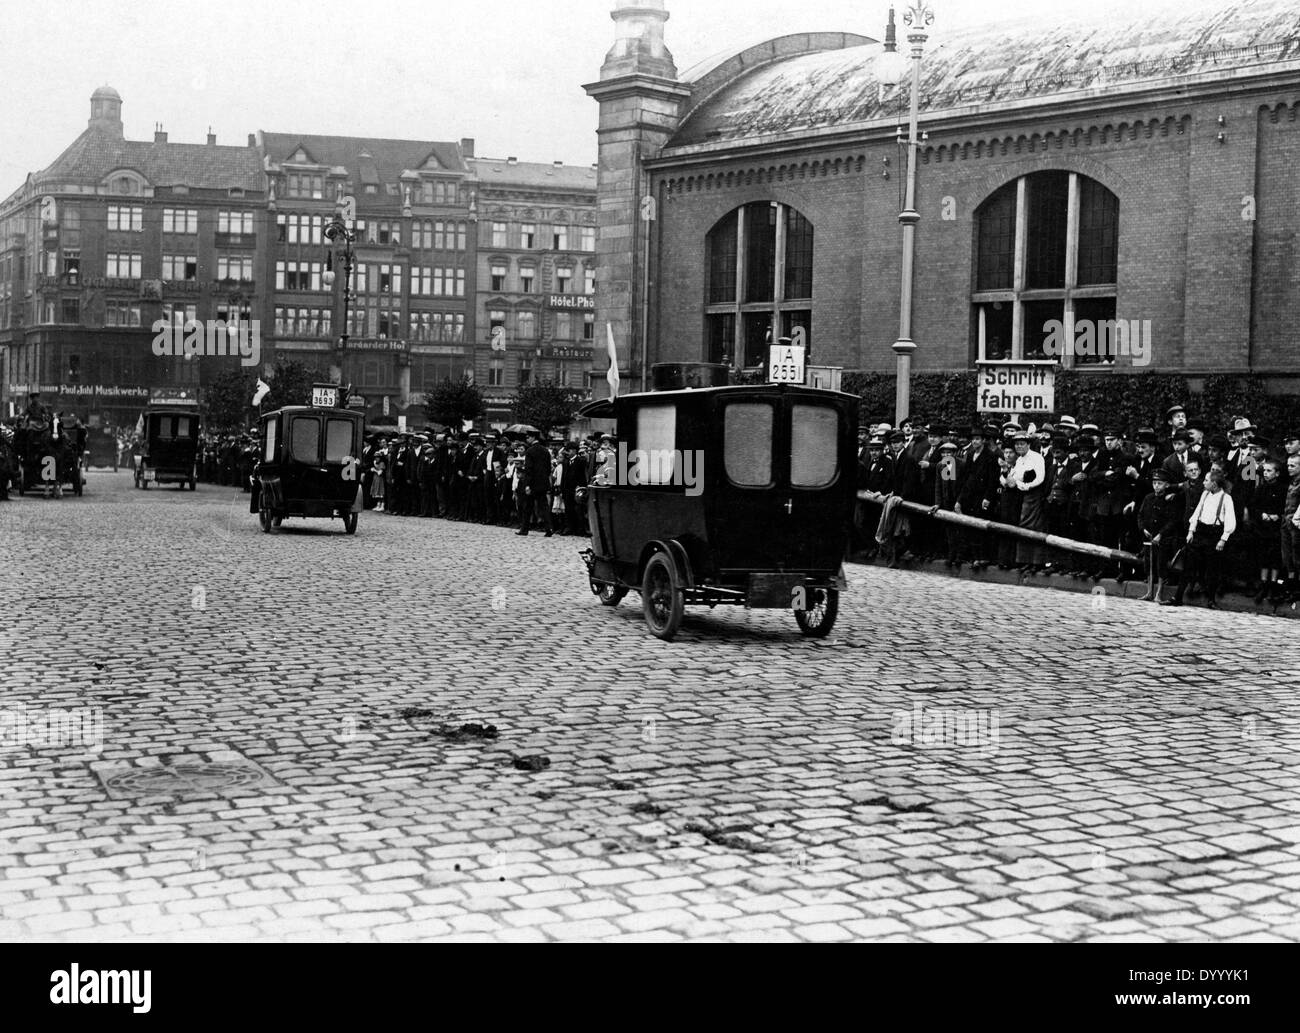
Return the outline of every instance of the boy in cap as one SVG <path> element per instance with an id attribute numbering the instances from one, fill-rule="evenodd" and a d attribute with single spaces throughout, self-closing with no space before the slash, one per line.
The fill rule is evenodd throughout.
<path id="1" fill-rule="evenodd" d="M 958 457 L 958 445 L 952 441 L 943 441 L 939 447 L 934 469 L 933 503 L 937 509 L 952 512 L 955 508 L 958 495 L 958 488 L 963 471 L 963 466 Z M 960 569 L 961 541 L 961 530 L 955 524 L 935 522 L 934 528 L 936 535 L 942 532 L 946 546 L 946 567 Z"/>
<path id="2" fill-rule="evenodd" d="M 1144 556 L 1148 575 L 1148 591 L 1142 600 L 1150 602 L 1159 600 L 1167 579 L 1169 563 L 1182 542 L 1180 531 L 1185 524 L 1185 513 L 1183 496 L 1172 481 L 1172 474 L 1159 466 L 1152 473 L 1153 488 L 1144 498 L 1138 511 L 1137 525 L 1146 549 Z"/>

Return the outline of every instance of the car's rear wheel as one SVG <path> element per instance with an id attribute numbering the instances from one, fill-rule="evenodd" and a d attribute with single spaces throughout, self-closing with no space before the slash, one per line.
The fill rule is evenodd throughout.
<path id="1" fill-rule="evenodd" d="M 595 593 L 603 606 L 616 607 L 628 593 L 628 588 L 621 586 L 606 583 L 595 586 Z"/>
<path id="2" fill-rule="evenodd" d="M 259 518 L 261 527 L 264 533 L 270 534 L 273 523 L 273 517 L 269 507 L 264 500 L 259 509 Z"/>
<path id="3" fill-rule="evenodd" d="M 356 532 L 358 524 L 358 514 L 354 512 L 343 513 L 343 520 L 345 533 L 353 536 Z"/>
<path id="4" fill-rule="evenodd" d="M 802 633 L 808 637 L 820 638 L 828 635 L 835 623 L 838 612 L 838 590 L 831 588 L 826 589 L 809 589 L 806 593 L 806 607 L 794 611 L 796 621 Z"/>
<path id="5" fill-rule="evenodd" d="M 684 614 L 684 596 L 674 564 L 667 554 L 660 552 L 651 557 L 645 569 L 642 585 L 643 611 L 646 623 L 652 634 L 666 641 L 672 640 L 680 627 Z"/>

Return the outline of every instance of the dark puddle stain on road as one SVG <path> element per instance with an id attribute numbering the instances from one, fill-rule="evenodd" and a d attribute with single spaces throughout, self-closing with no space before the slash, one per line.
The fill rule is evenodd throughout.
<path id="1" fill-rule="evenodd" d="M 649 801 L 642 801 L 630 806 L 631 813 L 642 815 L 660 816 L 668 812 L 668 808 L 657 805 Z"/>
<path id="2" fill-rule="evenodd" d="M 512 763 L 515 768 L 523 771 L 538 772 L 550 767 L 550 758 L 540 755 L 530 755 L 528 756 L 512 756 Z"/>
<path id="3" fill-rule="evenodd" d="M 468 723 L 456 727 L 446 724 L 441 724 L 438 728 L 431 731 L 432 735 L 453 743 L 462 743 L 497 739 L 499 735 L 498 729 L 493 725 L 485 725 L 477 723 Z"/>
<path id="4" fill-rule="evenodd" d="M 742 837 L 741 832 L 754 836 L 751 826 L 745 825 L 735 825 L 722 828 L 714 828 L 694 822 L 688 822 L 683 828 L 684 832 L 699 834 L 712 844 L 731 849 L 755 853 L 773 853 L 774 848 L 765 843 Z"/>

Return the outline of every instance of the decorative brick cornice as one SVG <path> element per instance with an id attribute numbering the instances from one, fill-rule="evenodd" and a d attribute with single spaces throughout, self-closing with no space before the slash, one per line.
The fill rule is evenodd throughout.
<path id="1" fill-rule="evenodd" d="M 866 157 L 862 153 L 848 153 L 840 155 L 714 171 L 666 177 L 660 181 L 666 183 L 669 195 L 677 195 L 754 185 L 791 182 L 859 174 L 865 169 Z"/>
<path id="2" fill-rule="evenodd" d="M 1185 135 L 1192 116 L 1186 115 L 1159 118 L 1111 121 L 1077 125 L 1071 128 L 1038 132 L 984 136 L 957 141 L 931 144 L 921 150 L 921 165 L 949 161 L 1061 152 L 1086 147 L 1108 146 L 1141 139 Z"/>

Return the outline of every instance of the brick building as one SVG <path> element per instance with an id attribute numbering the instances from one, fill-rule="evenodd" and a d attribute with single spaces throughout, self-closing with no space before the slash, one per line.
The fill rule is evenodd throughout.
<path id="1" fill-rule="evenodd" d="M 466 160 L 473 155 L 473 141 L 449 142 L 393 140 L 261 132 L 254 137 L 269 183 L 275 235 L 266 253 L 275 354 L 330 370 L 365 400 L 371 418 L 406 416 L 412 425 L 424 425 L 423 406 L 426 392 L 443 379 L 473 375 L 473 303 L 475 287 L 474 190 Z M 330 248 L 322 233 L 341 196 L 356 198 L 356 234 L 346 353 L 339 350 L 344 314 L 341 248 Z M 327 264 L 337 272 L 332 288 L 325 283 Z"/>
<path id="2" fill-rule="evenodd" d="M 1300 384 L 1300 339 L 1291 331 L 1289 307 L 1300 297 L 1300 130 L 1300 12 L 1287 0 L 1245 0 L 1229 5 L 1190 0 L 1175 11 L 1046 29 L 1035 20 L 946 34 L 933 25 L 923 60 L 914 320 L 916 371 L 965 370 L 983 362 L 1052 361 L 1048 329 L 1059 322 L 1071 341 L 1084 324 L 1123 321 L 1146 332 L 1150 356 L 1066 354 L 1053 360 L 1108 376 L 1145 368 L 1192 374 L 1251 372 L 1268 375 L 1273 389 L 1294 393 Z M 615 9 L 616 42 L 589 93 L 600 103 L 598 326 L 610 321 L 637 365 L 643 332 L 649 361 L 712 360 L 753 367 L 764 357 L 769 339 L 805 327 L 815 364 L 892 371 L 899 318 L 902 195 L 907 89 L 882 85 L 876 73 L 883 47 L 867 37 L 839 33 L 784 36 L 679 74 L 664 42 L 664 0 L 641 0 Z M 646 195 L 655 199 L 657 220 L 643 223 L 637 209 Z"/>
<path id="3" fill-rule="evenodd" d="M 35 174 L 0 204 L 0 400 L 20 402 L 28 390 L 39 387 L 56 407 L 98 422 L 132 425 L 151 389 L 172 394 L 197 387 L 204 376 L 239 358 L 154 355 L 152 325 L 159 319 L 178 324 L 187 319 L 234 319 L 254 313 L 265 295 L 256 260 L 266 213 L 264 181 L 257 152 L 250 146 L 220 146 L 210 133 L 205 144 L 172 143 L 159 126 L 152 141 L 124 140 L 120 95 L 109 86 L 93 93 L 89 125 L 49 167 Z"/>
<path id="4" fill-rule="evenodd" d="M 530 375 L 584 388 L 591 365 L 595 176 L 593 168 L 474 159 L 474 141 L 440 142 L 256 132 L 241 146 L 171 143 L 159 126 L 153 141 L 125 140 L 118 92 L 106 86 L 93 93 L 89 127 L 49 166 L 0 203 L 0 418 L 36 387 L 59 407 L 93 421 L 131 426 L 150 394 L 198 393 L 224 370 L 239 366 L 265 376 L 277 359 L 295 359 L 354 386 L 370 417 L 424 426 L 424 397 L 440 381 L 470 376 L 494 399 L 490 422 L 509 422 L 507 399 Z M 158 319 L 181 328 L 186 321 L 223 320 L 260 327 L 257 363 L 244 364 L 233 344 L 226 356 L 155 355 L 153 326 Z M 329 245 L 323 232 L 344 194 L 357 200 L 347 348 L 343 350 L 344 288 L 340 247 Z M 492 351 L 490 330 L 496 316 L 503 313 L 505 352 Z"/>
<path id="5" fill-rule="evenodd" d="M 476 159 L 469 161 L 478 193 L 478 252 L 475 357 L 476 379 L 489 401 L 488 423 L 502 428 L 509 422 L 509 399 L 520 385 L 544 380 L 586 392 L 595 335 L 596 168 L 521 162 L 511 157 L 504 159 Z"/>

